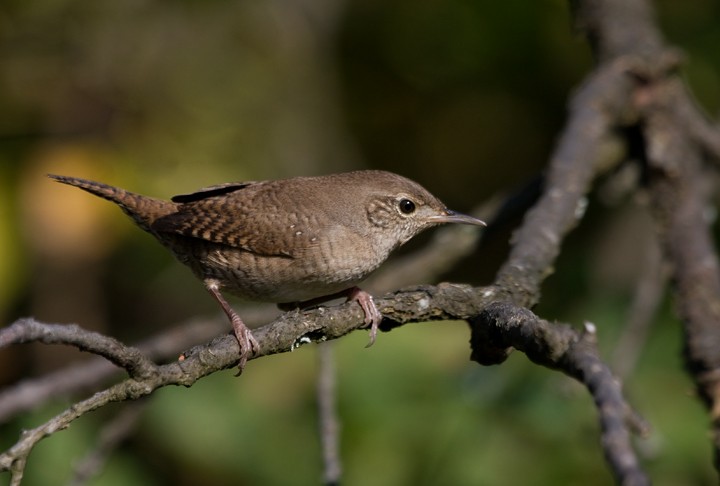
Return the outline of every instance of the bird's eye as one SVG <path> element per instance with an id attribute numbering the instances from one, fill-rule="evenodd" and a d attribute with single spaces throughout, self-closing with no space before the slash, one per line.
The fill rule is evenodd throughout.
<path id="1" fill-rule="evenodd" d="M 399 207 L 400 211 L 404 214 L 410 214 L 414 212 L 416 208 L 415 203 L 408 199 L 404 198 L 399 201 Z"/>

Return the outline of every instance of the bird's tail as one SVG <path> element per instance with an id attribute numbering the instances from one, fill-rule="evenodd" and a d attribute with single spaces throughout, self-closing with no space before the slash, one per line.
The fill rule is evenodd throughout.
<path id="1" fill-rule="evenodd" d="M 61 183 L 77 187 L 97 196 L 113 202 L 135 221 L 137 225 L 146 231 L 151 232 L 150 226 L 157 219 L 175 211 L 176 204 L 172 202 L 136 194 L 120 188 L 97 182 L 74 177 L 48 174 L 49 178 Z"/>

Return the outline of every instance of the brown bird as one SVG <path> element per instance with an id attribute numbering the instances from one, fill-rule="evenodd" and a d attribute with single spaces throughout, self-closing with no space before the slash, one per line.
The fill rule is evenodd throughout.
<path id="1" fill-rule="evenodd" d="M 391 172 L 366 170 L 316 177 L 299 177 L 272 181 L 228 183 L 204 188 L 190 194 L 175 196 L 169 201 L 144 196 L 101 183 L 78 178 L 48 174 L 55 181 L 74 186 L 115 203 L 141 228 L 154 236 L 197 276 L 220 305 L 230 320 L 240 347 L 239 372 L 259 347 L 251 332 L 223 297 L 221 290 L 249 300 L 278 303 L 282 309 L 305 306 L 339 297 L 358 301 L 365 313 L 365 324 L 370 327 L 370 345 L 374 342 L 382 316 L 368 293 L 356 286 L 384 262 L 392 251 L 425 229 L 443 223 L 486 224 L 481 220 L 449 210 L 444 204 L 417 183 Z"/>

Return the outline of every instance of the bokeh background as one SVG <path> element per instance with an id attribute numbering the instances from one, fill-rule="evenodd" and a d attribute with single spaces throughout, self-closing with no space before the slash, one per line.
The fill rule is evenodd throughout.
<path id="1" fill-rule="evenodd" d="M 541 173 L 563 123 L 567 98 L 593 65 L 586 42 L 573 34 L 567 3 L 560 0 L 510 1 L 148 0 L 4 0 L 0 6 L 0 318 L 3 326 L 26 314 L 48 322 L 75 322 L 132 343 L 196 316 L 219 317 L 216 306 L 189 272 L 110 204 L 45 179 L 48 172 L 92 178 L 163 198 L 227 180 L 254 180 L 372 168 L 395 171 L 419 181 L 455 209 L 464 210 L 527 185 Z M 608 484 L 611 480 L 602 459 L 593 407 L 588 395 L 569 379 L 533 365 L 518 352 L 502 367 L 482 368 L 470 362 L 466 323 L 414 324 L 380 336 L 375 347 L 365 350 L 366 335 L 358 332 L 336 343 L 345 484 L 353 485 L 458 484 Z M 136 432 L 114 453 L 104 471 L 90 485 L 149 484 L 319 484 L 321 473 L 315 409 L 316 349 L 311 347 L 251 363 L 240 380 L 221 372 L 187 389 L 162 389 L 148 399 Z M 597 324 L 604 355 L 613 360 L 637 281 L 645 266 L 651 228 L 639 199 L 600 191 L 591 198 L 587 218 L 568 240 L 538 311 L 545 318 Z M 624 382 L 629 397 L 655 429 L 639 446 L 657 485 L 714 484 L 705 414 L 682 370 L 680 331 L 669 302 L 664 302 Z M 713 115 L 720 109 L 720 4 L 714 0 L 656 1 L 664 34 L 688 55 L 682 71 L 700 103 Z M 88 415 L 39 445 L 30 457 L 25 485 L 62 484 L 70 479 L 73 466 L 92 449 L 102 424 L 124 405 Z M 72 350 L 43 346 L 20 346 L 0 351 L 0 387 L 53 370 L 84 356 Z M 492 232 L 476 255 L 442 278 L 476 284 L 488 283 L 504 257 L 514 220 Z M 34 427 L 72 402 L 67 397 L 0 426 L 2 450 L 14 442 L 23 427 Z"/>

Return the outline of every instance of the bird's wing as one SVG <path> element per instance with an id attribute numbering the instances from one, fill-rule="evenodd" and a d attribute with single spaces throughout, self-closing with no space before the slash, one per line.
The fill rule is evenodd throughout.
<path id="1" fill-rule="evenodd" d="M 247 181 L 245 182 L 236 182 L 224 183 L 205 187 L 188 194 L 177 195 L 171 198 L 172 201 L 178 203 L 188 203 L 203 200 L 208 198 L 220 196 L 232 193 L 241 189 L 257 184 L 257 181 Z"/>
<path id="2" fill-rule="evenodd" d="M 284 207 L 271 200 L 273 192 L 259 190 L 264 183 L 260 182 L 240 182 L 223 184 L 202 189 L 193 193 L 173 197 L 172 201 L 178 203 L 176 212 L 160 218 L 153 223 L 152 229 L 159 233 L 172 233 L 234 247 L 260 255 L 295 258 L 307 249 L 318 244 L 318 231 L 309 231 L 308 226 L 300 223 L 294 215 L 293 208 Z"/>

